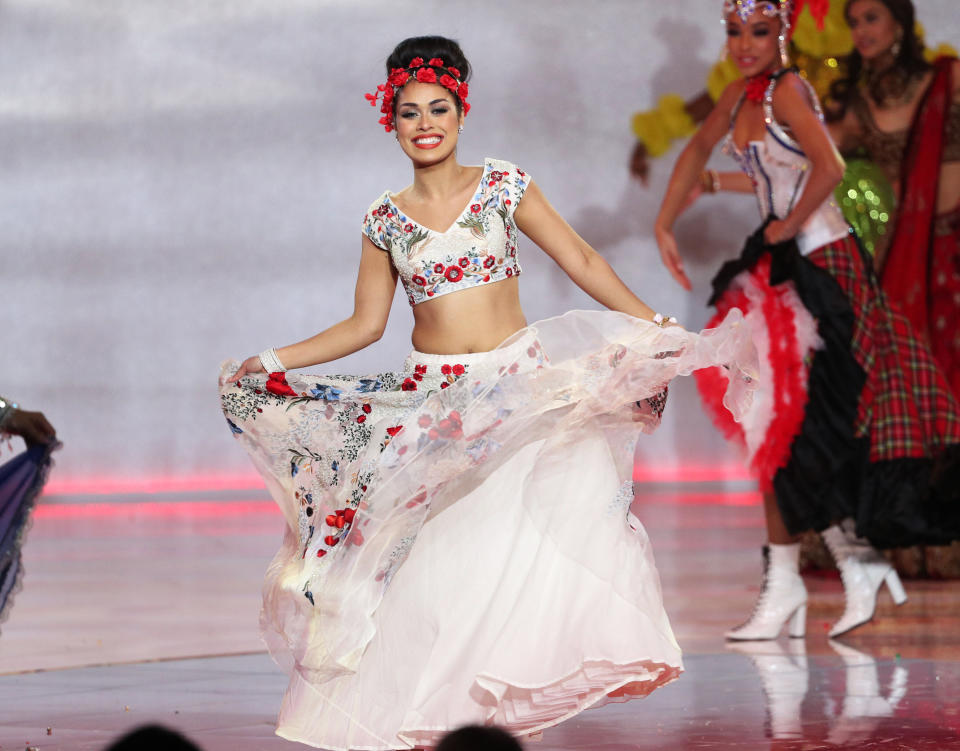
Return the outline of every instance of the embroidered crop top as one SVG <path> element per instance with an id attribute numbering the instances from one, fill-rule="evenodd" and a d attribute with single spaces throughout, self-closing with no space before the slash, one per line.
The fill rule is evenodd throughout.
<path id="1" fill-rule="evenodd" d="M 864 97 L 857 91 L 852 100 L 852 108 L 862 127 L 860 138 L 863 147 L 871 160 L 881 167 L 888 179 L 895 185 L 900 179 L 902 166 L 909 140 L 910 130 L 883 131 L 879 128 Z M 942 163 L 960 162 L 960 102 L 952 101 L 948 112 L 943 146 Z"/>
<path id="2" fill-rule="evenodd" d="M 761 214 L 764 219 L 772 214 L 781 219 L 786 217 L 793 209 L 804 190 L 809 179 L 811 163 L 798 144 L 773 117 L 773 94 L 778 78 L 773 78 L 763 98 L 763 112 L 767 128 L 763 140 L 749 142 L 742 151 L 736 144 L 734 138 L 734 124 L 746 95 L 742 95 L 732 113 L 730 127 L 724 143 L 724 151 L 735 159 L 742 170 L 751 178 Z M 851 230 L 832 196 L 809 216 L 796 238 L 800 253 L 806 255 L 823 246 L 847 235 Z M 822 122 L 823 116 L 816 95 L 809 83 L 804 81 L 810 91 L 818 115 Z"/>
<path id="3" fill-rule="evenodd" d="M 474 195 L 455 222 L 443 233 L 424 227 L 403 213 L 391 200 L 389 191 L 383 193 L 371 206 L 363 220 L 363 233 L 379 248 L 389 253 L 412 306 L 434 297 L 513 277 L 521 272 L 517 259 L 518 230 L 514 220 L 514 212 L 531 180 L 530 176 L 509 162 L 487 158 L 484 162 L 482 175 Z"/>

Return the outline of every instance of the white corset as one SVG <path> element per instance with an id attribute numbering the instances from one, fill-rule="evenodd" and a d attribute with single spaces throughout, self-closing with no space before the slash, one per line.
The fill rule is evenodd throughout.
<path id="1" fill-rule="evenodd" d="M 733 124 L 742 103 L 743 96 L 734 109 L 731 121 L 731 127 L 724 144 L 724 151 L 735 159 L 743 172 L 752 179 L 761 217 L 765 219 L 772 214 L 781 219 L 785 218 L 793 209 L 801 196 L 809 178 L 811 163 L 799 146 L 773 118 L 772 97 L 776 82 L 775 78 L 768 87 L 763 104 L 767 129 L 763 140 L 749 142 L 744 150 L 739 149 L 733 140 Z M 832 196 L 810 215 L 796 237 L 800 253 L 806 255 L 827 244 L 845 237 L 851 230 Z M 813 100 L 817 102 L 816 95 L 811 89 Z M 823 116 L 816 103 L 818 115 Z"/>

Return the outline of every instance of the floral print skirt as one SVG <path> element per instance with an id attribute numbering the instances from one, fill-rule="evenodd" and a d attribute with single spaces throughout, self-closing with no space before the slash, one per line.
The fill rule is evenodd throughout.
<path id="1" fill-rule="evenodd" d="M 640 523 L 631 513 L 633 452 L 638 435 L 659 425 L 670 379 L 709 365 L 727 365 L 729 407 L 739 415 L 751 401 L 756 356 L 738 310 L 714 330 L 695 335 L 678 327 L 664 329 L 620 313 L 577 311 L 528 326 L 492 352 L 464 355 L 410 354 L 401 371 L 356 378 L 272 373 L 221 386 L 222 405 L 231 430 L 250 455 L 287 519 L 283 545 L 266 573 L 261 627 L 271 653 L 292 675 L 276 731 L 284 737 L 328 749 L 395 749 L 434 744 L 441 734 L 462 724 L 495 722 L 522 736 L 553 725 L 599 702 L 644 695 L 679 675 L 680 653 L 664 610 L 650 545 Z"/>

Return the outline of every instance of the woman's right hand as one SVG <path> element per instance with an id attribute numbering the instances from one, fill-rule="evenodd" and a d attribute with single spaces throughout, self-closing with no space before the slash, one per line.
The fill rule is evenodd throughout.
<path id="1" fill-rule="evenodd" d="M 234 375 L 225 380 L 229 383 L 234 383 L 238 382 L 240 378 L 246 375 L 256 374 L 266 372 L 257 354 L 245 360 L 240 366 Z"/>
<path id="2" fill-rule="evenodd" d="M 672 230 L 657 226 L 655 230 L 655 237 L 660 250 L 661 258 L 666 268 L 677 282 L 688 291 L 692 289 L 692 285 L 685 272 L 676 241 Z"/>

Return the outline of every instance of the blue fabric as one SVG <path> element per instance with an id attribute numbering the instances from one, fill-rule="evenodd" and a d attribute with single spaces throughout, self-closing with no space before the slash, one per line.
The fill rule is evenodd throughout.
<path id="1" fill-rule="evenodd" d="M 57 444 L 32 446 L 0 467 L 0 623 L 4 619 L 22 574 L 21 548 L 32 507 L 43 486 L 51 460 L 51 454 Z"/>

